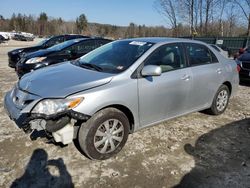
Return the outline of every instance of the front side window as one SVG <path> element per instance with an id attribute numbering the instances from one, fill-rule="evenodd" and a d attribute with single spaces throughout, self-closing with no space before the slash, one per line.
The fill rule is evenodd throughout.
<path id="1" fill-rule="evenodd" d="M 156 65 L 161 67 L 162 68 L 162 72 L 166 72 L 172 70 L 179 69 L 185 67 L 184 55 L 183 52 L 182 47 L 178 44 L 168 44 L 160 47 L 153 52 L 148 59 L 144 62 L 144 66 L 149 65 Z"/>
<path id="2" fill-rule="evenodd" d="M 208 64 L 212 63 L 212 58 L 209 50 L 206 46 L 198 44 L 191 43 L 187 43 L 186 46 L 187 55 L 188 57 L 190 66 L 192 66 Z"/>
<path id="3" fill-rule="evenodd" d="M 79 61 L 79 64 L 75 64 L 83 67 L 90 66 L 98 66 L 100 71 L 111 73 L 118 73 L 122 72 L 132 65 L 135 61 L 145 53 L 148 49 L 152 47 L 154 43 L 126 40 L 122 40 L 120 41 L 116 41 L 102 46 L 94 50 L 86 55 L 81 57 Z"/>

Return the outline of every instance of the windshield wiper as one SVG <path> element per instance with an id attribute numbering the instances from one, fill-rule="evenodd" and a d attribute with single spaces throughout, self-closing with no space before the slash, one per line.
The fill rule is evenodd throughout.
<path id="1" fill-rule="evenodd" d="M 80 66 L 84 68 L 91 68 L 97 71 L 99 71 L 99 72 L 103 70 L 102 68 L 94 64 L 86 63 L 79 63 Z"/>

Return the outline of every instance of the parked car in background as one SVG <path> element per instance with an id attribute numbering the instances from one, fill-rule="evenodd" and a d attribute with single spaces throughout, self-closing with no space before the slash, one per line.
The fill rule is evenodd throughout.
<path id="1" fill-rule="evenodd" d="M 78 139 L 80 147 L 86 155 L 92 159 L 102 160 L 109 158 L 119 152 L 127 142 L 128 134 L 143 128 L 189 113 L 207 109 L 212 114 L 219 115 L 225 111 L 230 97 L 234 95 L 238 87 L 239 78 L 235 61 L 224 57 L 211 47 L 201 42 L 182 39 L 162 38 L 136 38 L 115 41 L 96 49 L 77 60 L 43 68 L 28 74 L 21 78 L 14 88 L 5 95 L 4 104 L 6 111 L 11 119 L 15 121 L 18 126 L 27 132 L 43 130 L 57 141 L 66 144 L 71 143 L 74 138 Z"/>
<path id="2" fill-rule="evenodd" d="M 10 34 L 7 32 L 0 32 L 0 35 L 4 38 L 2 39 L 6 41 L 10 39 Z"/>
<path id="3" fill-rule="evenodd" d="M 21 57 L 27 53 L 33 52 L 41 49 L 45 49 L 57 44 L 61 43 L 68 40 L 79 38 L 88 38 L 90 37 L 79 35 L 57 35 L 59 36 L 54 36 L 50 38 L 45 39 L 39 43 L 35 46 L 34 46 L 23 48 L 16 49 L 9 52 L 8 51 L 9 63 L 9 67 L 14 68 L 16 68 L 16 64 L 21 58 Z"/>
<path id="4" fill-rule="evenodd" d="M 13 34 L 15 35 L 11 38 L 14 40 L 21 41 L 28 41 L 28 37 L 27 39 L 24 35 L 18 34 Z"/>
<path id="5" fill-rule="evenodd" d="M 236 60 L 237 63 L 240 68 L 239 75 L 241 83 L 242 82 L 247 81 L 245 82 L 250 82 L 250 52 L 247 50 L 246 49 L 244 54 L 243 52 Z"/>
<path id="6" fill-rule="evenodd" d="M 53 46 L 49 48 L 30 53 L 29 53 L 22 57 L 20 61 L 17 63 L 16 67 L 16 71 L 19 77 L 20 77 L 29 72 L 46 66 L 62 62 L 76 59 L 101 46 L 107 43 L 111 42 L 111 40 L 99 38 L 84 38 L 80 39 L 73 39 Z"/>
<path id="7" fill-rule="evenodd" d="M 224 50 L 218 46 L 214 44 L 210 44 L 210 46 L 211 46 L 225 57 L 228 58 L 229 56 L 229 55 L 228 51 Z"/>
<path id="8" fill-rule="evenodd" d="M 0 36 L 0 42 L 1 44 L 4 40 L 4 38 L 1 34 Z"/>

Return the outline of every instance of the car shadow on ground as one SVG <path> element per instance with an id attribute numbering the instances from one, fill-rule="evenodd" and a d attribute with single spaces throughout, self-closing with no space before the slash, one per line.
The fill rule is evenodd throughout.
<path id="1" fill-rule="evenodd" d="M 21 188 L 26 187 L 24 188 L 37 187 L 51 187 L 55 188 L 60 187 L 60 188 L 69 187 L 69 188 L 74 187 L 71 176 L 67 170 L 67 169 L 64 163 L 63 159 L 59 158 L 59 159 L 48 160 L 48 155 L 46 151 L 42 149 L 36 149 L 33 153 L 28 164 L 24 173 L 23 176 L 17 179 L 12 183 L 11 188 Z M 52 175 L 50 171 L 54 171 Z"/>
<path id="2" fill-rule="evenodd" d="M 179 184 L 174 187 L 183 188 L 193 188 L 208 187 L 212 188 L 235 187 L 239 188 L 242 187 L 250 187 L 250 118 L 235 122 L 234 122 L 217 129 L 213 130 L 208 133 L 200 136 L 196 142 L 194 147 L 189 144 L 185 144 L 184 148 L 186 152 L 194 157 L 195 161 L 195 166 L 189 173 L 184 176 Z"/>

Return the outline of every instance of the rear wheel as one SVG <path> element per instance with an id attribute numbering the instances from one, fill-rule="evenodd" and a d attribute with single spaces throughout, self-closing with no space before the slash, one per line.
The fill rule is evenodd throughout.
<path id="1" fill-rule="evenodd" d="M 128 137 L 129 129 L 129 123 L 128 119 L 125 114 L 118 110 L 114 108 L 108 108 L 98 112 L 94 115 L 86 122 L 81 125 L 78 136 L 78 140 L 81 148 L 86 155 L 92 159 L 102 160 L 110 158 L 116 154 L 122 149 L 126 142 Z"/>
<path id="2" fill-rule="evenodd" d="M 228 87 L 226 85 L 222 85 L 218 90 L 213 100 L 213 101 L 212 105 L 210 109 L 208 109 L 208 112 L 213 115 L 219 115 L 223 113 L 226 109 L 227 108 L 230 96 L 230 93 Z"/>

